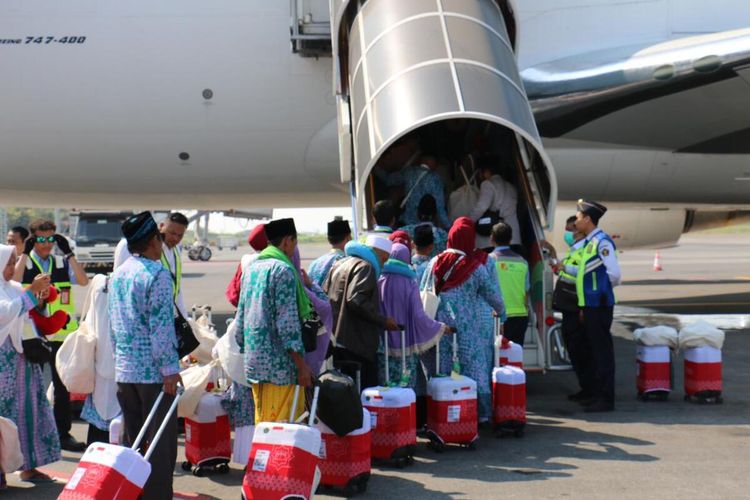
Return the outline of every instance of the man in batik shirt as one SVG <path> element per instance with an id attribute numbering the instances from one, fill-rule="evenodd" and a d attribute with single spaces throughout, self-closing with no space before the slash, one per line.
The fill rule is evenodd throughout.
<path id="1" fill-rule="evenodd" d="M 312 282 L 321 287 L 334 263 L 346 256 L 344 249 L 347 243 L 352 240 L 352 232 L 348 221 L 336 219 L 328 223 L 327 228 L 327 237 L 332 248 L 330 252 L 320 257 L 312 262 L 309 269 L 309 276 Z"/>
<path id="2" fill-rule="evenodd" d="M 289 421 L 295 386 L 312 387 L 313 376 L 303 357 L 305 352 L 302 340 L 301 325 L 312 313 L 312 306 L 304 290 L 302 281 L 291 260 L 297 245 L 297 234 L 293 219 L 281 219 L 266 223 L 265 231 L 269 244 L 243 275 L 240 298 L 237 311 L 238 335 L 243 335 L 245 370 L 248 382 L 252 383 L 256 422 Z M 292 416 L 292 421 L 305 409 L 302 400 L 305 392 L 300 390 L 296 416 Z"/>
<path id="3" fill-rule="evenodd" d="M 115 355 L 115 379 L 118 385 L 118 400 L 123 411 L 124 444 L 129 446 L 136 437 L 161 391 L 166 393 L 140 447 L 145 450 L 151 442 L 176 394 L 180 368 L 174 324 L 173 286 L 170 274 L 161 264 L 162 244 L 157 226 L 149 211 L 129 217 L 123 224 L 122 229 L 132 256 L 113 272 L 109 286 L 109 307 L 111 338 Z M 173 413 L 150 459 L 152 469 L 143 491 L 143 499 L 158 499 L 173 498 L 173 472 L 177 455 L 177 415 Z"/>

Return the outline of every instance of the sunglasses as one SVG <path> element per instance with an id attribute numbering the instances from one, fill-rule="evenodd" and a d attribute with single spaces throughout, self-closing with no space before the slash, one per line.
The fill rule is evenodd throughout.
<path id="1" fill-rule="evenodd" d="M 46 243 L 54 243 L 55 241 L 55 237 L 53 236 L 49 236 L 45 237 L 41 236 L 39 236 L 35 238 L 36 242 L 41 244 Z"/>

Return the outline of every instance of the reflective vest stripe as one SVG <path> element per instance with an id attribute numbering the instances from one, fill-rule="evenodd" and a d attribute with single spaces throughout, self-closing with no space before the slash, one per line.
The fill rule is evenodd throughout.
<path id="1" fill-rule="evenodd" d="M 180 256 L 178 251 L 176 247 L 172 249 L 175 262 L 175 271 L 173 272 L 169 262 L 163 251 L 161 257 L 161 262 L 163 266 L 169 271 L 172 277 L 173 285 L 173 298 L 177 299 L 176 298 L 179 294 L 181 283 L 182 266 Z"/>

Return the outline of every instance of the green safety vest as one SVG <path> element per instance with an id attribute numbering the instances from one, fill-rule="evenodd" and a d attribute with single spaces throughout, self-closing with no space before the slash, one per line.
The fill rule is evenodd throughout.
<path id="1" fill-rule="evenodd" d="M 181 284 L 182 265 L 179 253 L 176 247 L 172 249 L 175 262 L 176 269 L 173 271 L 163 251 L 161 257 L 161 262 L 164 268 L 166 268 L 170 273 L 172 277 L 173 285 L 173 299 L 176 299 L 179 293 Z"/>
<path id="2" fill-rule="evenodd" d="M 48 303 L 47 308 L 49 315 L 53 314 L 60 309 L 69 315 L 70 320 L 66 326 L 54 335 L 48 338 L 52 341 L 63 341 L 67 335 L 78 329 L 72 287 L 67 270 L 64 264 L 60 266 L 56 265 L 61 258 L 50 255 L 50 266 L 51 284 L 58 288 L 60 293 L 54 302 Z M 33 255 L 29 255 L 29 259 L 40 272 L 37 273 L 27 268 L 24 274 L 23 285 L 30 285 L 35 276 L 40 273 L 46 273 L 41 264 Z"/>
<path id="3" fill-rule="evenodd" d="M 527 294 L 526 285 L 528 279 L 529 269 L 527 262 L 522 257 L 495 255 L 496 262 L 495 265 L 497 274 L 500 284 L 502 295 L 505 306 L 507 317 L 521 317 L 528 316 L 528 308 L 526 298 Z"/>

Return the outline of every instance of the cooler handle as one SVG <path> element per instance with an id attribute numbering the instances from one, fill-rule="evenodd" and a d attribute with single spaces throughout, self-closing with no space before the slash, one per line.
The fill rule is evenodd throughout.
<path id="1" fill-rule="evenodd" d="M 144 456 L 144 460 L 148 461 L 153 452 L 155 451 L 157 444 L 165 430 L 169 420 L 174 412 L 178 404 L 178 402 L 182 394 L 181 386 L 178 386 L 178 391 L 163 421 L 149 446 L 149 448 Z"/>
<path id="2" fill-rule="evenodd" d="M 145 435 L 147 430 L 153 419 L 155 415 L 159 405 L 162 400 L 164 395 L 162 390 L 157 397 L 140 431 L 136 438 L 132 444 L 131 449 L 136 451 Z"/>
<path id="3" fill-rule="evenodd" d="M 299 397 L 300 387 L 299 385 L 295 385 L 293 396 L 293 399 L 290 412 L 289 420 L 290 424 L 294 422 L 294 417 L 296 414 L 297 406 L 297 402 Z"/>
<path id="4" fill-rule="evenodd" d="M 309 418 L 308 425 L 312 427 L 314 423 L 314 420 L 316 416 L 317 409 L 320 389 L 318 385 L 314 385 L 313 397 L 311 405 Z"/>

